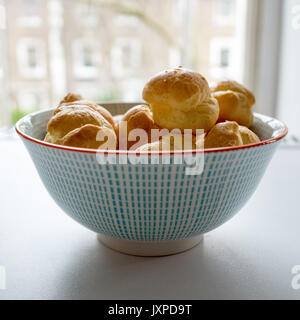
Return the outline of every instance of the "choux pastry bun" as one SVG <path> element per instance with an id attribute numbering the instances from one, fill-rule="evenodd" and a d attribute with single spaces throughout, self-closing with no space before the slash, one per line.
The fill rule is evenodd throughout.
<path id="1" fill-rule="evenodd" d="M 239 129 L 241 137 L 243 141 L 243 144 L 246 145 L 257 143 L 261 142 L 260 141 L 259 137 L 252 131 L 246 127 L 242 126 L 239 126 Z"/>
<path id="2" fill-rule="evenodd" d="M 240 134 L 239 130 L 239 126 L 238 123 L 231 121 L 226 121 L 228 122 L 219 123 L 214 126 L 209 132 L 205 138 L 204 145 L 206 149 L 214 148 L 227 147 L 241 146 L 243 145 L 243 141 Z"/>
<path id="3" fill-rule="evenodd" d="M 256 134 L 246 127 L 242 126 L 239 126 L 237 122 L 233 121 L 227 121 L 220 123 L 216 124 L 210 131 L 205 138 L 205 148 L 207 149 L 211 148 L 230 147 L 246 145 L 260 142 L 259 138 Z"/>
<path id="4" fill-rule="evenodd" d="M 109 115 L 109 112 L 101 107 L 100 109 L 96 104 L 90 103 L 86 103 L 83 101 L 76 102 L 76 101 L 69 103 L 64 101 L 54 112 L 48 123 L 46 136 L 44 140 L 51 143 L 70 146 L 78 147 L 91 148 L 104 146 L 105 150 L 108 143 L 104 144 L 105 139 L 101 139 L 95 140 L 99 130 L 100 132 L 98 137 L 105 133 L 108 138 L 109 144 L 112 147 L 116 148 L 116 143 L 117 139 L 113 125 L 106 119 L 102 113 Z M 105 112 L 101 111 L 104 109 Z"/>
<path id="5" fill-rule="evenodd" d="M 134 137 L 130 137 L 130 132 L 134 129 L 143 129 L 146 133 L 148 137 L 145 137 L 146 141 L 142 141 L 139 143 L 145 144 L 151 141 L 151 129 L 160 129 L 154 122 L 152 113 L 148 105 L 138 105 L 128 110 L 120 119 L 116 126 L 116 132 L 119 139 L 119 149 L 123 150 L 125 149 L 130 150 L 137 142 Z M 133 139 L 135 141 L 129 141 Z"/>
<path id="6" fill-rule="evenodd" d="M 60 144 L 62 145 L 75 147 L 95 149 L 103 149 L 107 150 L 116 149 L 117 142 L 117 138 L 115 132 L 111 128 L 95 126 L 97 125 L 87 124 L 70 132 L 61 139 Z M 108 137 L 107 141 L 105 137 Z"/>
<path id="7" fill-rule="evenodd" d="M 60 103 L 59 106 L 65 103 L 71 103 L 71 102 L 83 100 L 83 97 L 79 94 L 72 93 L 68 93 Z"/>
<path id="8" fill-rule="evenodd" d="M 71 93 L 69 93 L 60 103 L 58 107 L 54 112 L 54 114 L 58 113 L 59 112 L 64 108 L 67 106 L 74 106 L 74 108 L 78 108 L 80 106 L 88 106 L 93 109 L 97 111 L 115 128 L 115 122 L 111 114 L 108 110 L 101 106 L 95 103 L 90 101 L 84 100 L 82 96 L 77 94 Z"/>
<path id="9" fill-rule="evenodd" d="M 235 121 L 239 124 L 243 126 L 250 127 L 253 121 L 253 116 L 252 107 L 255 103 L 255 97 L 251 91 L 250 91 L 242 85 L 235 81 L 221 81 L 216 86 L 211 89 L 214 98 L 218 100 L 220 111 L 218 122 L 222 122 L 227 120 L 230 121 Z"/>
<path id="10" fill-rule="evenodd" d="M 210 89 L 206 79 L 200 74 L 180 67 L 162 72 L 150 79 L 143 89 L 143 99 L 150 104 L 152 109 L 154 122 L 160 126 L 169 130 L 176 129 L 184 130 L 185 129 L 203 129 L 207 131 L 211 129 L 217 121 L 219 114 L 219 109 L 218 102 L 211 95 Z"/>

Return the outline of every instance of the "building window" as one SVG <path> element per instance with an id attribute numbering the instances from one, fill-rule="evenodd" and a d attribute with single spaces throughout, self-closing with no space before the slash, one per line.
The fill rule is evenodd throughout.
<path id="1" fill-rule="evenodd" d="M 100 55 L 99 51 L 94 44 L 89 42 L 82 39 L 74 41 L 73 48 L 73 68 L 74 74 L 77 79 L 88 80 L 96 79 L 98 76 L 98 66 L 100 63 Z"/>
<path id="2" fill-rule="evenodd" d="M 210 45 L 210 72 L 212 77 L 216 79 L 228 76 L 234 74 L 235 70 L 234 59 L 234 38 L 212 38 Z"/>
<path id="3" fill-rule="evenodd" d="M 97 12 L 97 8 L 90 0 L 90 2 L 83 3 L 85 2 L 79 3 L 77 3 L 76 6 L 75 13 L 78 20 L 81 25 L 88 28 L 92 28 L 97 26 L 99 21 L 99 13 Z"/>
<path id="4" fill-rule="evenodd" d="M 114 76 L 118 77 L 134 75 L 136 69 L 140 66 L 141 54 L 141 45 L 139 39 L 127 38 L 120 38 L 117 39 L 113 48 L 112 49 L 112 63 L 111 61 L 112 72 Z"/>
<path id="5" fill-rule="evenodd" d="M 223 26 L 224 25 L 234 25 L 235 15 L 235 0 L 214 0 L 214 8 L 213 19 L 215 24 Z"/>
<path id="6" fill-rule="evenodd" d="M 221 15 L 225 17 L 232 15 L 233 4 L 233 0 L 218 0 L 218 3 L 219 15 Z"/>
<path id="7" fill-rule="evenodd" d="M 37 16 L 38 14 L 38 5 L 37 0 L 23 0 L 22 7 L 22 12 L 23 16 L 30 16 L 28 17 Z"/>
<path id="8" fill-rule="evenodd" d="M 84 47 L 83 50 L 83 65 L 86 67 L 94 67 L 93 58 L 93 54 L 92 49 L 88 47 Z"/>
<path id="9" fill-rule="evenodd" d="M 31 39 L 27 38 L 22 40 L 18 43 L 17 52 L 18 62 L 20 74 L 21 74 L 23 78 L 30 79 L 41 79 L 45 77 L 47 72 L 46 60 L 45 51 L 45 47 L 43 41 L 39 39 Z"/>
<path id="10" fill-rule="evenodd" d="M 42 18 L 39 14 L 39 5 L 40 5 L 37 0 L 22 0 L 21 13 L 20 17 L 19 18 L 19 24 L 23 27 L 38 27 L 40 26 L 42 22 Z"/>
<path id="11" fill-rule="evenodd" d="M 225 68 L 229 66 L 230 50 L 231 49 L 225 48 L 221 48 L 220 53 L 220 66 L 221 68 Z"/>
<path id="12" fill-rule="evenodd" d="M 28 65 L 29 67 L 34 69 L 35 67 L 36 69 L 37 63 L 37 55 L 36 48 L 34 47 L 28 47 L 27 49 Z"/>

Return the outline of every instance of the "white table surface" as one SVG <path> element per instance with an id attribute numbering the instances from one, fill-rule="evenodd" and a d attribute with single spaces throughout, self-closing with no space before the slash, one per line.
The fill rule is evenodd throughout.
<path id="1" fill-rule="evenodd" d="M 85 229 L 65 215 L 50 197 L 41 182 L 28 154 L 19 140 L 1 140 L 0 145 L 0 264 L 6 268 L 6 290 L 0 290 L 0 299 L 300 299 L 300 291 L 292 288 L 292 267 L 300 264 L 300 149 L 283 147 L 278 150 L 255 194 L 238 215 L 224 225 L 206 235 L 204 241 L 192 250 L 178 255 L 159 258 L 148 258 L 128 256 L 107 249 L 98 242 L 94 233 Z"/>

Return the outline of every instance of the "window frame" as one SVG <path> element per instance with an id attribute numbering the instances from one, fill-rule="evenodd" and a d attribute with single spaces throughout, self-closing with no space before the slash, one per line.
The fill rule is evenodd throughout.
<path id="1" fill-rule="evenodd" d="M 44 80 L 47 76 L 47 71 L 48 73 L 47 67 L 46 46 L 45 41 L 39 38 L 29 37 L 24 37 L 19 40 L 17 47 L 17 51 L 18 71 L 23 79 L 30 80 Z M 33 67 L 29 65 L 29 49 L 35 49 L 36 61 L 36 65 Z"/>
<path id="2" fill-rule="evenodd" d="M 277 107 L 280 63 L 280 51 L 282 27 L 282 0 L 247 0 L 247 17 L 245 33 L 245 38 L 244 55 L 245 59 L 244 68 L 244 84 L 253 90 L 256 96 L 256 100 L 255 111 L 272 116 L 276 116 Z"/>

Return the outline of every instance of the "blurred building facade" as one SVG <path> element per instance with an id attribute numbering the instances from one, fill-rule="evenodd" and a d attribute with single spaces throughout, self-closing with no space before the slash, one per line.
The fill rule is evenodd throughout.
<path id="1" fill-rule="evenodd" d="M 0 0 L 0 38 L 3 48 L 0 58 L 0 84 L 3 89 L 0 97 L 1 101 L 6 100 L 9 109 L 17 108 L 30 111 L 37 108 L 53 106 L 69 91 L 81 93 L 87 98 L 102 101 L 122 100 L 126 101 L 140 100 L 143 85 L 150 76 L 168 67 L 182 65 L 192 68 L 202 73 L 212 80 L 234 74 L 237 48 L 236 39 L 237 0 L 166 0 L 162 2 L 145 0 L 115 1 L 105 2 L 98 0 Z"/>

